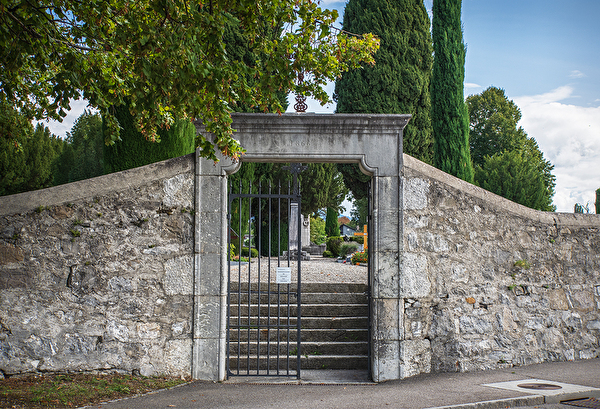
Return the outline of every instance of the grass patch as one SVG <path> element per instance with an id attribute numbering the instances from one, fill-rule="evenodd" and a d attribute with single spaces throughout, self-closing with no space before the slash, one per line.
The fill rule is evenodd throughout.
<path id="1" fill-rule="evenodd" d="M 166 377 L 146 377 L 116 374 L 106 375 L 80 374 L 69 374 L 67 375 L 57 375 L 13 377 L 0 380 L 0 407 L 7 408 L 64 408 L 79 407 L 150 392 L 154 390 L 167 388 L 188 382 L 180 378 Z"/>

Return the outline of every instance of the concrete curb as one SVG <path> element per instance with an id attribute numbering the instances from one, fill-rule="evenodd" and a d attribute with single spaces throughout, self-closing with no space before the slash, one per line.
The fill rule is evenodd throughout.
<path id="1" fill-rule="evenodd" d="M 465 404 L 461 404 L 428 408 L 426 409 L 502 409 L 512 407 L 527 406 L 542 405 L 546 403 L 543 395 L 533 395 L 531 396 L 519 397 L 485 401 Z"/>

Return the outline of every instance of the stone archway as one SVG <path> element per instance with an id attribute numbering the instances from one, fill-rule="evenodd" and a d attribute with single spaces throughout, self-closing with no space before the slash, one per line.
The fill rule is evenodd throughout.
<path id="1" fill-rule="evenodd" d="M 401 312 L 403 308 L 399 287 L 399 255 L 402 249 L 400 175 L 402 167 L 402 133 L 411 115 L 331 114 L 320 115 L 310 114 L 233 114 L 233 127 L 236 131 L 235 135 L 247 152 L 242 158 L 242 162 L 358 163 L 363 172 L 372 176 L 372 228 L 373 239 L 371 251 L 371 370 L 372 379 L 377 382 L 401 378 Z M 226 359 L 227 255 L 227 175 L 235 172 L 240 165 L 224 158 L 217 164 L 198 157 L 196 169 L 196 224 L 194 320 L 192 375 L 195 379 L 222 380 L 226 377 L 225 363 Z M 203 125 L 196 122 L 197 132 L 204 133 Z"/>

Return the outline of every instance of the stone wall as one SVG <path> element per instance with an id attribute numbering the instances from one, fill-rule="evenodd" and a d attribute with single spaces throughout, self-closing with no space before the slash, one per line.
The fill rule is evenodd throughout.
<path id="1" fill-rule="evenodd" d="M 192 358 L 193 264 L 194 237 L 193 220 L 194 194 L 194 154 L 143 167 L 57 187 L 0 198 L 0 377 L 25 372 L 116 370 L 145 374 L 190 375 Z"/>
<path id="2" fill-rule="evenodd" d="M 390 155 L 390 146 L 401 148 L 402 129 L 409 117 L 376 115 L 279 115 L 236 114 L 234 127 L 247 150 L 244 160 L 358 163 L 374 176 L 371 259 L 372 308 L 372 372 L 374 381 L 397 379 L 432 371 L 470 371 L 556 360 L 586 359 L 600 356 L 600 215 L 555 214 L 528 209 L 459 180 L 410 157 Z M 214 381 L 225 379 L 227 288 L 227 176 L 239 166 L 224 158 L 219 164 L 189 155 L 156 164 L 57 187 L 0 198 L 0 376 L 29 372 L 115 370 L 136 373 L 182 375 Z"/>
<path id="3" fill-rule="evenodd" d="M 459 180 L 405 155 L 401 193 L 403 197 L 403 253 L 401 257 L 400 291 L 405 302 L 400 307 L 402 312 L 401 358 L 405 376 L 432 371 L 471 371 L 542 362 L 596 358 L 600 355 L 600 216 L 550 213 L 531 210 Z"/>

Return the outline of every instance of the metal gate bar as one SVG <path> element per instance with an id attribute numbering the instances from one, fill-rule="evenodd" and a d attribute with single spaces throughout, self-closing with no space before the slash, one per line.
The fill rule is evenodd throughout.
<path id="1" fill-rule="evenodd" d="M 228 245 L 230 250 L 232 243 L 232 214 L 237 211 L 237 247 L 241 256 L 241 248 L 247 248 L 250 261 L 253 247 L 253 236 L 258 254 L 256 273 L 252 273 L 251 262 L 247 266 L 247 286 L 244 280 L 241 257 L 237 263 L 238 270 L 236 277 L 232 277 L 232 266 L 235 262 L 231 259 L 228 266 L 228 275 L 227 362 L 227 376 L 295 376 L 300 379 L 301 336 L 300 273 L 301 240 L 300 227 L 300 198 L 295 183 L 294 192 L 288 191 L 282 194 L 280 184 L 276 194 L 272 194 L 272 185 L 268 185 L 268 193 L 264 193 L 261 183 L 255 189 L 250 182 L 246 188 L 240 182 L 236 193 L 232 193 L 234 187 L 230 185 L 228 225 L 229 231 Z M 277 206 L 277 268 L 282 267 L 281 249 L 282 205 L 286 205 L 289 229 L 292 202 L 298 203 L 298 251 L 296 288 L 291 284 L 280 284 L 277 277 L 272 274 L 271 258 L 273 233 L 273 205 L 276 200 Z M 291 367 L 290 340 L 295 329 L 296 341 L 296 369 Z M 267 230 L 268 246 L 263 246 L 263 212 L 265 204 L 268 208 L 264 215 L 268 221 Z M 263 247 L 267 248 L 268 254 L 266 275 L 262 270 Z M 244 242 L 241 226 L 247 223 L 249 239 L 247 245 Z M 292 300 L 296 297 L 296 325 L 292 325 Z M 288 234 L 288 247 L 287 267 L 291 269 L 290 238 Z M 248 206 L 248 220 L 242 220 L 244 201 Z M 241 353 L 243 346 L 246 350 L 246 354 Z M 265 315 L 263 312 L 265 305 L 267 310 Z M 256 342 L 256 348 L 253 344 L 254 337 Z M 268 280 L 263 282 L 265 274 Z M 266 340 L 262 338 L 266 332 Z M 237 283 L 231 280 L 237 278 Z M 266 302 L 262 299 L 266 296 Z"/>

